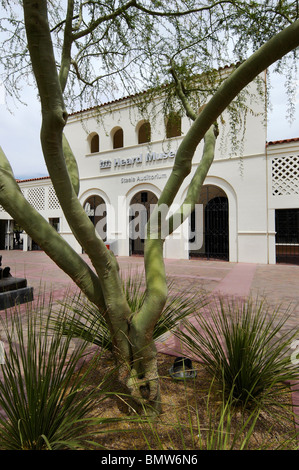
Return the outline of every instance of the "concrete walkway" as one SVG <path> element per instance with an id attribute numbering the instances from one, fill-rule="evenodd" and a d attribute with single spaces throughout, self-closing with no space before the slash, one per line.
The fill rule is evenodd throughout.
<path id="1" fill-rule="evenodd" d="M 203 290 L 212 296 L 218 296 L 242 299 L 250 296 L 254 298 L 258 296 L 266 300 L 269 305 L 274 307 L 280 304 L 282 314 L 291 306 L 291 315 L 284 327 L 285 330 L 291 331 L 299 326 L 299 266 L 289 265 L 267 265 L 236 263 L 217 261 L 193 260 L 166 260 L 165 263 L 167 275 L 173 282 L 177 291 L 184 293 L 188 290 L 198 291 Z M 34 287 L 35 299 L 39 291 L 43 292 L 46 296 L 61 300 L 69 289 L 77 288 L 67 275 L 60 270 L 47 256 L 44 252 L 38 251 L 25 252 L 21 251 L 0 251 L 2 258 L 2 267 L 9 266 L 14 277 L 26 277 L 29 286 Z M 143 272 L 143 257 L 119 257 L 118 261 L 122 272 L 134 271 L 136 269 Z M 178 355 L 178 344 L 173 335 L 168 335 L 164 340 L 157 343 L 158 351 L 172 355 Z M 294 404 L 299 405 L 299 391 L 294 394 Z M 81 256 L 90 264 L 86 255 Z"/>
<path id="2" fill-rule="evenodd" d="M 209 269 L 209 276 L 205 276 L 201 281 L 204 288 L 217 303 L 218 298 L 235 299 L 241 301 L 249 297 L 253 299 L 258 298 L 265 301 L 273 310 L 279 306 L 279 310 L 282 316 L 288 311 L 289 316 L 288 320 L 282 328 L 280 332 L 292 331 L 299 326 L 299 266 L 274 265 L 276 266 L 239 263 L 227 263 L 204 261 L 195 261 L 196 269 L 204 273 Z M 174 338 L 168 340 L 164 345 L 165 349 L 172 350 L 172 346 Z M 218 279 L 212 275 L 214 274 L 218 274 Z M 188 260 L 185 267 L 188 271 Z M 193 261 L 189 261 L 190 265 L 192 266 Z"/>
<path id="3" fill-rule="evenodd" d="M 273 308 L 281 303 L 281 311 L 284 312 L 290 305 L 292 313 L 285 327 L 291 330 L 299 325 L 299 266 L 291 265 L 266 265 L 224 262 L 220 261 L 192 260 L 166 260 L 165 264 L 168 277 L 173 283 L 177 291 L 184 293 L 191 290 L 194 292 L 202 290 L 209 294 L 216 296 L 244 298 L 250 296 L 264 298 Z M 62 271 L 56 265 L 44 252 L 38 251 L 25 252 L 21 251 L 0 251 L 2 258 L 2 267 L 9 266 L 14 277 L 26 277 L 29 286 L 34 287 L 35 299 L 40 291 L 47 296 L 52 295 L 54 299 L 63 299 L 67 290 L 77 288 L 70 278 Z M 143 272 L 143 257 L 118 257 L 120 268 L 123 273 L 137 270 Z M 81 256 L 90 264 L 86 255 Z"/>

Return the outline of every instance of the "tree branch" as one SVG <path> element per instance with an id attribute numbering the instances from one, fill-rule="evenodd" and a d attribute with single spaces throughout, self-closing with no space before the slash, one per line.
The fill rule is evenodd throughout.
<path id="1" fill-rule="evenodd" d="M 107 21 L 115 19 L 117 17 L 136 4 L 136 0 L 130 0 L 129 2 L 121 7 L 117 8 L 113 13 L 102 16 L 90 24 L 89 27 L 82 31 L 73 34 L 73 39 L 74 41 L 89 34 L 93 31 L 101 24 Z"/>
<path id="2" fill-rule="evenodd" d="M 171 67 L 170 71 L 173 77 L 175 82 L 175 86 L 177 95 L 181 101 L 186 112 L 186 115 L 194 121 L 196 120 L 197 114 L 192 108 L 186 96 L 186 91 L 185 93 L 184 87 L 180 79 L 179 79 L 174 66 L 173 61 L 171 61 Z"/>
<path id="3" fill-rule="evenodd" d="M 191 13 L 198 13 L 207 11 L 211 11 L 214 8 L 221 5 L 228 4 L 233 4 L 234 6 L 238 6 L 238 1 L 230 0 L 221 0 L 209 5 L 202 7 L 183 11 L 179 11 L 171 12 L 172 11 L 164 12 L 154 11 L 146 8 L 141 5 L 137 3 L 135 5 L 136 8 L 148 14 L 153 16 L 174 17 L 179 17 L 187 15 Z"/>
<path id="4" fill-rule="evenodd" d="M 70 146 L 64 134 L 63 135 L 63 151 L 66 163 L 66 164 L 70 178 L 75 193 L 78 197 L 80 184 L 78 165 Z"/>
<path id="5" fill-rule="evenodd" d="M 74 0 L 68 0 L 66 18 L 64 32 L 64 38 L 62 50 L 61 64 L 59 76 L 59 80 L 62 92 L 64 91 L 66 85 L 71 63 L 71 49 L 73 41 L 72 34 L 72 26 L 74 7 Z"/>
<path id="6" fill-rule="evenodd" d="M 264 70 L 289 52 L 298 47 L 299 43 L 299 20 L 298 20 L 273 37 L 259 49 L 248 59 L 231 73 L 231 74 L 221 85 L 196 119 L 183 140 L 177 152 L 172 172 L 165 186 L 159 199 L 158 204 L 165 204 L 170 207 L 178 191 L 186 176 L 191 172 L 191 164 L 194 153 L 199 143 L 203 138 L 206 132 L 239 93 Z"/>
<path id="7" fill-rule="evenodd" d="M 191 214 L 199 200 L 201 189 L 209 170 L 214 159 L 215 146 L 218 133 L 218 128 L 215 123 L 206 133 L 204 137 L 204 147 L 201 160 L 190 183 L 185 199 L 179 209 L 172 215 L 169 218 L 166 222 L 169 235 L 179 227 Z"/>
<path id="8" fill-rule="evenodd" d="M 42 0 L 37 3 L 32 0 L 24 0 L 25 21 L 29 48 L 33 69 L 36 79 L 41 99 L 42 109 L 42 120 L 41 139 L 43 151 L 48 170 L 63 211 L 76 238 L 87 253 L 98 253 L 96 265 L 97 272 L 101 272 L 106 264 L 110 262 L 110 256 L 103 242 L 96 236 L 94 227 L 85 212 L 76 195 L 69 175 L 63 150 L 63 129 L 66 122 L 67 114 L 65 110 L 61 89 L 57 73 L 50 35 L 48 28 L 46 5 L 46 1 Z"/>
<path id="9" fill-rule="evenodd" d="M 22 194 L 19 187 L 16 182 L 10 165 L 1 147 L 0 148 L 0 203 L 4 208 L 22 227 L 31 238 L 35 240 L 38 244 L 61 269 L 70 276 L 70 277 L 92 302 L 94 303 L 104 312 L 106 308 L 99 281 L 97 277 L 87 264 L 56 231 L 28 202 Z"/>

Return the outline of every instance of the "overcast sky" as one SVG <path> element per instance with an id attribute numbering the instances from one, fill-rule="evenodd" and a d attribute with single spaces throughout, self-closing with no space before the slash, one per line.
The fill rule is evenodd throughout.
<path id="1" fill-rule="evenodd" d="M 36 94 L 34 90 L 28 89 L 27 93 L 28 99 L 28 107 L 20 104 L 16 107 L 13 114 L 8 111 L 4 103 L 3 91 L 0 86 L 0 144 L 12 167 L 16 178 L 20 179 L 33 178 L 48 175 L 47 170 L 42 155 L 39 136 L 40 128 L 40 108 L 39 103 L 36 99 Z M 270 141 L 299 137 L 299 106 L 297 106 L 295 119 L 291 126 L 286 117 L 287 110 L 284 79 L 275 77 L 272 81 L 272 100 L 273 110 L 269 115 L 267 140 Z M 297 101 L 299 101 L 299 95 L 297 95 Z"/>

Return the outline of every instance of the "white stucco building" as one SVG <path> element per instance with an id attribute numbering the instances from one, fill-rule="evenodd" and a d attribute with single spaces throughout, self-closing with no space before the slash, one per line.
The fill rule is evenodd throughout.
<path id="1" fill-rule="evenodd" d="M 200 195 L 202 212 L 198 211 L 202 230 L 200 244 L 195 245 L 190 241 L 199 222 L 192 218 L 184 223 L 183 228 L 174 232 L 165 242 L 165 258 L 187 259 L 194 256 L 238 262 L 270 263 L 283 262 L 299 263 L 299 139 L 266 143 L 265 106 L 261 100 L 254 108 L 255 114 L 248 114 L 244 136 L 240 134 L 239 140 L 242 144 L 242 151 L 233 152 L 228 127 L 221 125 L 214 160 Z M 129 97 L 69 115 L 65 132 L 77 160 L 80 176 L 80 188 L 79 199 L 88 214 L 116 255 L 125 256 L 143 253 L 142 235 L 137 237 L 131 220 L 137 215 L 130 208 L 135 203 L 147 206 L 156 202 L 170 173 L 178 146 L 191 125 L 191 121 L 186 117 L 166 120 L 162 112 L 145 119 Z M 77 251 L 82 252 L 68 226 L 49 178 L 19 181 L 20 188 L 27 199 L 59 232 Z M 8 214 L 2 209 L 0 213 L 0 249 L 36 249 L 35 245 L 26 234 L 22 234 L 23 244 L 16 244 L 16 227 Z M 179 190 L 174 204 L 174 208 L 182 203 L 192 176 L 201 157 L 202 143 L 196 151 L 192 172 Z M 141 226 L 144 222 L 142 216 L 139 220 Z"/>

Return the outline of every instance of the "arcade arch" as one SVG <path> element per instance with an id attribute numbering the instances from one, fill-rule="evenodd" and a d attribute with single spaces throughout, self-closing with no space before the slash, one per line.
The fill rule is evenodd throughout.
<path id="1" fill-rule="evenodd" d="M 202 205 L 202 221 L 197 215 L 196 211 L 192 212 L 189 222 L 190 226 L 189 253 L 189 258 L 198 257 L 209 259 L 229 260 L 229 206 L 227 194 L 222 188 L 212 184 L 203 185 L 200 195 L 199 204 Z"/>

